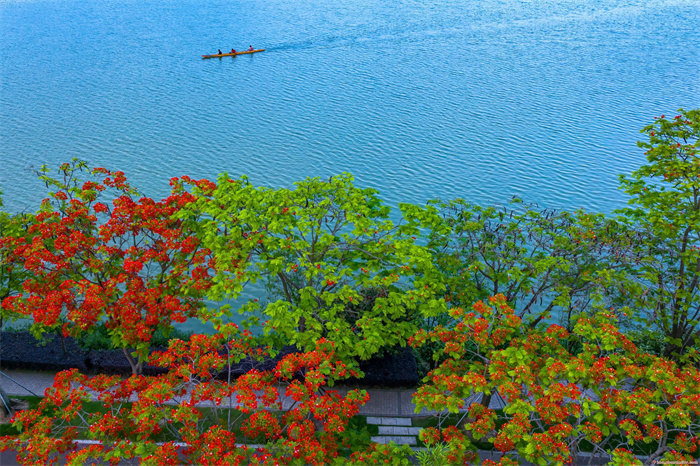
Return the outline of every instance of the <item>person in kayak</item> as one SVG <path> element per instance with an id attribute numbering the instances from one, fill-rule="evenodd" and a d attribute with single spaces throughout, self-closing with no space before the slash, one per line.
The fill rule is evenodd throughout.
<path id="1" fill-rule="evenodd" d="M 232 54 L 235 54 L 236 52 L 236 50 L 232 48 L 231 51 Z"/>
<path id="2" fill-rule="evenodd" d="M 218 55 L 222 55 L 222 53 L 221 49 L 218 49 Z"/>
<path id="3" fill-rule="evenodd" d="M 253 51 L 254 50 L 252 45 L 250 45 L 249 51 Z"/>

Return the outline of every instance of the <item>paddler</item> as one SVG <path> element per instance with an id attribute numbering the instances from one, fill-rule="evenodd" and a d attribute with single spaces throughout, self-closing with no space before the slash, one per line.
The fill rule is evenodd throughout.
<path id="1" fill-rule="evenodd" d="M 222 49 L 218 49 L 218 55 L 222 55 L 223 54 L 221 50 Z"/>
<path id="2" fill-rule="evenodd" d="M 236 50 L 232 48 L 231 50 L 231 54 L 235 54 L 236 52 Z"/>
<path id="3" fill-rule="evenodd" d="M 248 50 L 250 51 L 254 51 L 253 47 L 251 44 L 250 47 Z"/>

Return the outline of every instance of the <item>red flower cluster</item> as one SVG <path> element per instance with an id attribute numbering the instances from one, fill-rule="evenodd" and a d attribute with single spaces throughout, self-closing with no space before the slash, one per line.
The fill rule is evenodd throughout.
<path id="1" fill-rule="evenodd" d="M 500 295 L 475 305 L 472 313 L 457 309 L 451 311 L 452 316 L 461 320 L 451 329 L 439 327 L 430 332 L 420 332 L 410 343 L 417 346 L 429 341 L 446 342 L 442 354 L 448 358 L 428 375 L 429 384 L 419 388 L 413 399 L 418 409 L 424 408 L 457 412 L 465 399 L 475 394 L 498 392 L 508 403 L 501 416 L 479 403 L 469 408 L 469 421 L 464 427 L 475 440 L 490 434 L 495 447 L 504 453 L 513 452 L 533 463 L 565 464 L 578 453 L 583 440 L 592 443 L 598 453 L 611 453 L 614 464 L 631 464 L 634 454 L 611 443 L 616 434 L 623 433 L 631 447 L 635 442 L 656 443 L 655 458 L 689 458 L 697 447 L 696 436 L 689 440 L 688 432 L 700 430 L 700 371 L 691 365 L 683 367 L 661 358 L 641 353 L 614 325 L 614 316 L 608 312 L 579 319 L 572 333 L 554 325 L 542 330 L 521 324 Z M 436 443 L 441 439 L 438 431 L 425 431 L 422 436 L 426 443 Z M 568 340 L 577 340 L 584 350 L 574 355 L 567 348 Z M 475 449 L 470 439 L 463 437 L 460 441 L 465 450 Z M 504 458 L 500 464 L 514 464 Z"/>
<path id="2" fill-rule="evenodd" d="M 7 297 L 2 303 L 3 308 L 16 315 L 33 318 L 36 333 L 62 328 L 64 335 L 79 336 L 104 320 L 116 346 L 137 350 L 137 359 L 129 358 L 134 374 L 140 373 L 143 360 L 147 357 L 148 343 L 156 329 L 169 330 L 174 322 L 183 322 L 188 318 L 195 317 L 203 306 L 204 292 L 211 288 L 215 266 L 210 251 L 201 247 L 189 223 L 175 218 L 178 210 L 194 201 L 192 195 L 176 188 L 170 197 L 161 201 L 139 196 L 127 182 L 123 173 L 97 168 L 92 173 L 105 177 L 100 181 L 88 181 L 77 187 L 76 178 L 79 168 L 68 164 L 62 167 L 65 181 L 50 180 L 59 189 L 44 201 L 42 209 L 25 236 L 0 238 L 2 248 L 9 251 L 8 259 L 26 272 L 28 277 L 23 283 L 24 295 Z M 110 206 L 95 200 L 108 191 L 114 199 Z"/>
<path id="3" fill-rule="evenodd" d="M 274 371 L 252 371 L 239 378 L 231 385 L 215 378 L 227 360 L 220 352 L 222 346 L 248 348 L 248 353 L 236 353 L 234 360 L 256 353 L 251 335 L 236 332 L 230 325 L 222 327 L 227 335 L 235 334 L 240 344 L 222 335 L 194 335 L 189 342 L 172 341 L 168 350 L 155 356 L 154 363 L 170 369 L 167 374 L 155 377 L 136 376 L 123 380 L 118 377 L 100 376 L 89 378 L 73 370 L 60 373 L 38 408 L 18 413 L 12 422 L 23 431 L 20 435 L 0 438 L 0 449 L 15 448 L 22 464 L 53 464 L 59 456 L 68 453 L 71 460 L 87 462 L 91 458 L 112 461 L 140 457 L 151 464 L 190 464 L 207 465 L 240 464 L 287 464 L 298 459 L 313 465 L 327 464 L 338 455 L 339 435 L 368 399 L 367 392 L 352 390 L 344 397 L 334 391 L 319 393 L 319 388 L 342 371 L 342 363 L 334 358 L 333 344 L 321 339 L 315 351 L 284 357 Z M 235 395 L 241 404 L 240 410 L 250 415 L 240 427 L 249 440 L 261 437 L 269 442 L 267 447 L 254 452 L 236 443 L 234 424 L 224 420 L 241 413 L 227 411 Z M 287 384 L 287 392 L 294 395 L 295 405 L 283 414 L 275 414 L 282 406 L 279 383 Z M 80 433 L 101 443 L 78 452 L 73 442 Z M 87 412 L 85 403 L 90 400 L 89 391 L 103 404 L 103 412 Z M 173 442 L 158 444 L 155 438 L 166 433 L 187 446 L 179 447 Z M 292 379 L 299 372 L 305 374 L 304 380 Z M 321 424 L 322 430 L 318 431 L 314 420 Z M 210 415 L 219 421 L 212 423 Z"/>

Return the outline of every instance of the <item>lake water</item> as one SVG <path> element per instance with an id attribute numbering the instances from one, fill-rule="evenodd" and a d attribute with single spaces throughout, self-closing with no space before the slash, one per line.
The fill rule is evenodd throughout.
<path id="1" fill-rule="evenodd" d="M 0 181 L 8 211 L 34 210 L 46 191 L 27 170 L 45 163 L 53 166 L 77 156 L 99 166 L 123 170 L 146 195 L 166 196 L 169 177 L 183 175 L 214 178 L 220 171 L 247 175 L 257 184 L 285 186 L 308 175 L 326 177 L 346 170 L 354 174 L 359 185 L 377 188 L 388 203 L 421 202 L 433 197 L 462 197 L 479 203 L 504 202 L 515 194 L 554 207 L 581 207 L 608 212 L 627 201 L 617 189 L 617 174 L 631 171 L 645 160 L 636 145 L 640 128 L 658 115 L 700 106 L 700 0 L 473 1 L 427 0 L 380 2 L 360 0 L 231 1 L 143 0 L 5 0 L 0 2 Z M 200 54 L 251 46 L 266 49 L 266 53 L 202 61 Z"/>
<path id="2" fill-rule="evenodd" d="M 46 192 L 30 170 L 80 157 L 93 165 L 122 170 L 141 191 L 156 198 L 167 195 L 169 177 L 184 175 L 213 178 L 222 171 L 248 175 L 257 185 L 286 186 L 307 176 L 326 177 L 349 170 L 360 186 L 377 188 L 389 204 L 461 197 L 477 203 L 504 203 L 514 195 L 552 207 L 589 209 L 609 212 L 625 204 L 625 197 L 617 188 L 617 175 L 637 168 L 645 158 L 636 145 L 640 128 L 661 114 L 700 105 L 700 0 L 473 0 L 399 0 L 387 2 L 360 0 L 230 1 L 144 0 L 5 0 L 0 1 L 0 180 L 7 211 L 35 210 Z M 252 45 L 267 51 L 253 55 L 202 60 L 200 55 Z"/>

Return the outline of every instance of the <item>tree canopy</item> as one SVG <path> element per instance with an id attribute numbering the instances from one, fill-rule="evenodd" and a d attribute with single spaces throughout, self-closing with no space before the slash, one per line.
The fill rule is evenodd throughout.
<path id="1" fill-rule="evenodd" d="M 145 464 L 171 464 L 184 458 L 191 464 L 342 464 L 407 463 L 410 448 L 371 444 L 343 434 L 367 397 L 361 389 L 343 396 L 323 388 L 347 377 L 362 377 L 358 363 L 397 346 L 409 345 L 434 360 L 414 398 L 417 407 L 441 410 L 439 428 L 423 430 L 420 438 L 429 448 L 420 461 L 458 465 L 477 460 L 476 450 L 486 441 L 503 454 L 499 465 L 511 465 L 523 458 L 541 464 L 566 464 L 585 449 L 621 465 L 659 461 L 686 461 L 698 456 L 700 424 L 700 173 L 700 110 L 682 111 L 671 120 L 662 116 L 643 129 L 647 164 L 619 180 L 631 203 L 613 217 L 586 211 L 567 212 L 529 205 L 516 198 L 506 207 L 480 207 L 462 199 L 430 201 L 425 205 L 400 204 L 400 215 L 393 214 L 375 190 L 356 187 L 351 174 L 301 180 L 290 187 L 262 187 L 221 174 L 216 181 L 173 178 L 171 195 L 159 202 L 142 195 L 128 183 L 124 174 L 76 161 L 62 165 L 56 178 L 44 167 L 39 174 L 51 191 L 35 214 L 0 214 L 0 318 L 29 318 L 36 337 L 52 330 L 78 337 L 105 323 L 114 347 L 122 349 L 132 368 L 132 377 L 87 376 L 74 370 L 60 373 L 37 408 L 16 415 L 12 423 L 20 434 L 0 437 L 0 448 L 18 448 L 21 462 L 46 464 L 67 453 L 74 465 L 93 459 L 114 461 L 139 457 Z M 167 351 L 150 354 L 154 332 L 167 332 L 190 317 L 216 325 L 210 335 L 193 335 L 188 342 L 171 339 Z M 274 357 L 280 345 L 295 345 L 300 352 L 284 355 L 271 371 L 252 370 L 234 379 L 231 365 L 246 358 Z M 659 354 L 646 353 L 633 329 L 640 323 L 666 340 Z M 243 302 L 238 309 L 204 302 L 240 298 L 251 283 L 264 284 L 268 296 Z M 444 428 L 444 412 L 459 413 L 479 393 L 482 402 L 470 405 L 462 420 Z M 141 373 L 146 360 L 163 368 L 165 374 L 146 377 Z M 236 438 L 267 442 L 257 452 L 236 444 Z M 491 410 L 488 401 L 497 394 L 507 402 L 504 410 Z M 77 437 L 99 442 L 75 452 Z M 280 413 L 282 391 L 295 402 Z M 226 321 L 237 312 L 246 317 L 241 326 Z M 98 393 L 101 407 L 95 409 L 90 393 Z M 259 325 L 262 335 L 252 335 L 251 325 Z"/>

